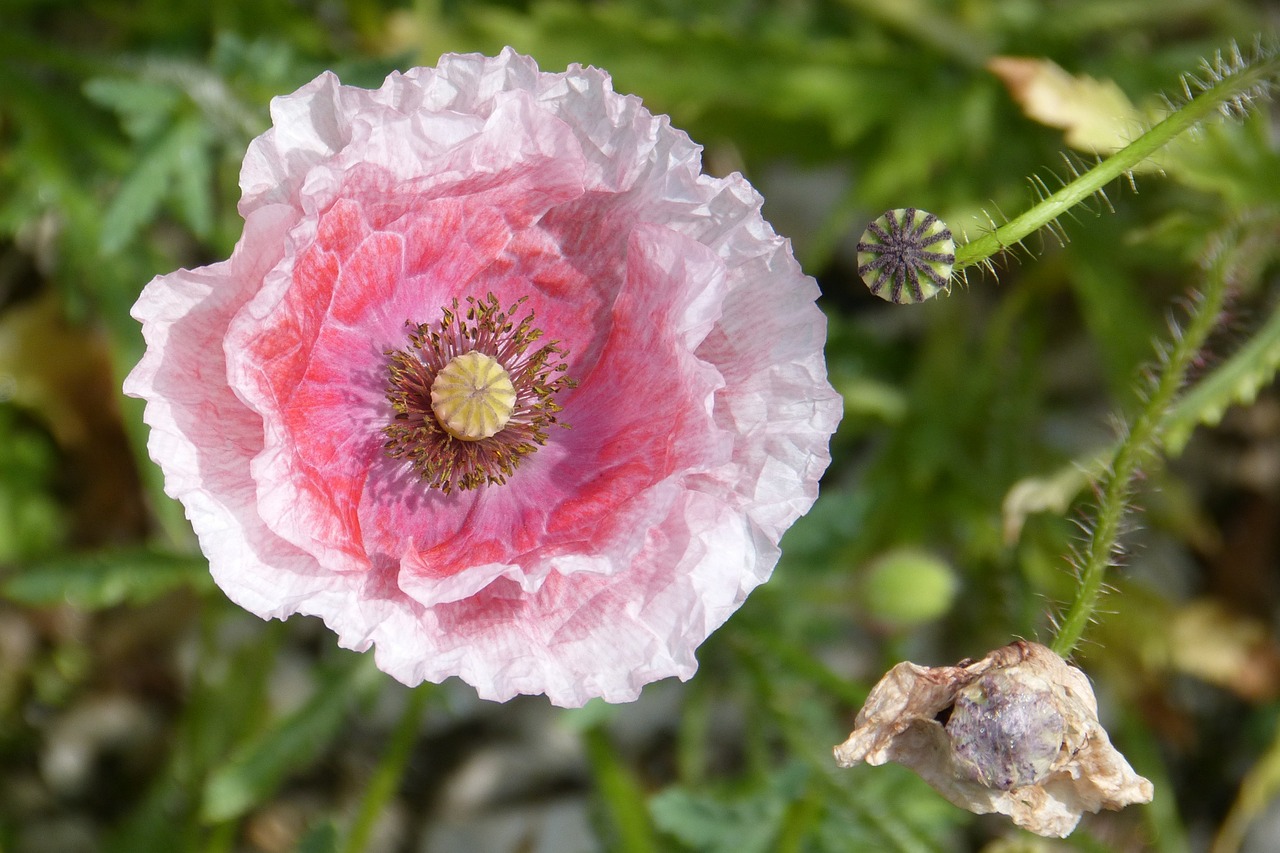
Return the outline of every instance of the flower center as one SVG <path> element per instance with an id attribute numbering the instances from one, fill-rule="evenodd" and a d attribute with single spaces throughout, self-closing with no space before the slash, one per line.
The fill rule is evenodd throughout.
<path id="1" fill-rule="evenodd" d="M 430 391 L 432 411 L 442 427 L 452 436 L 463 441 L 476 441 L 494 436 L 506 426 L 514 410 L 516 399 L 515 388 L 508 373 L 495 358 L 477 351 L 473 351 L 455 357 L 437 374 Z"/>
<path id="2" fill-rule="evenodd" d="M 387 398 L 395 414 L 382 431 L 387 438 L 383 448 L 390 458 L 407 461 L 422 483 L 445 492 L 504 484 L 524 459 L 546 443 L 551 425 L 568 426 L 558 422 L 558 394 L 576 384 L 565 375 L 564 351 L 555 340 L 535 350 L 532 345 L 542 337 L 531 312 L 520 321 L 510 319 L 523 302 L 523 298 L 504 311 L 492 293 L 484 299 L 469 298 L 466 310 L 461 312 L 457 301 L 441 310 L 441 320 L 430 325 L 407 322 L 409 343 L 404 349 L 389 351 Z"/>

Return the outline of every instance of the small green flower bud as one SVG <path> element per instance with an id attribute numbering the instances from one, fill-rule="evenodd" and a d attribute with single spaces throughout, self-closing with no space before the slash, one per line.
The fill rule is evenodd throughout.
<path id="1" fill-rule="evenodd" d="M 939 557 L 919 549 L 903 548 L 886 553 L 871 565 L 861 581 L 862 602 L 868 613 L 876 619 L 901 627 L 909 627 L 929 622 L 943 615 L 952 607 L 958 584 L 951 567 Z"/>

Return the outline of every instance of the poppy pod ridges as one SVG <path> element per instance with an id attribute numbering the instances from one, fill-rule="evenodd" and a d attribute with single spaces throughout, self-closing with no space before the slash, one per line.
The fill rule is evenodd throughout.
<path id="1" fill-rule="evenodd" d="M 869 225 L 858 243 L 858 273 L 873 294 L 896 304 L 906 304 L 926 301 L 948 287 L 955 258 L 955 243 L 950 229 L 934 214 L 914 208 L 888 210 Z"/>

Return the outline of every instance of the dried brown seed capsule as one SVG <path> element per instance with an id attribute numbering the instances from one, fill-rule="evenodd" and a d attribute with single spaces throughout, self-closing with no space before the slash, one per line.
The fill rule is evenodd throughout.
<path id="1" fill-rule="evenodd" d="M 1066 735 L 1066 725 L 1050 690 L 1018 682 L 1005 671 L 997 670 L 982 676 L 958 692 L 945 728 L 950 738 L 956 764 L 975 781 L 988 787 L 1006 791 L 1038 783 L 1045 778 L 1062 750 Z"/>
<path id="2" fill-rule="evenodd" d="M 1021 641 L 993 651 L 981 660 L 934 668 L 903 662 L 891 669 L 872 690 L 847 741 L 834 749 L 841 767 L 863 762 L 877 766 L 891 760 L 911 768 L 951 802 L 979 814 L 994 812 L 1008 815 L 1017 824 L 1040 835 L 1064 837 L 1074 829 L 1083 812 L 1122 808 L 1128 804 L 1151 801 L 1152 783 L 1136 774 L 1114 747 L 1098 721 L 1096 700 L 1085 674 L 1042 645 Z"/>

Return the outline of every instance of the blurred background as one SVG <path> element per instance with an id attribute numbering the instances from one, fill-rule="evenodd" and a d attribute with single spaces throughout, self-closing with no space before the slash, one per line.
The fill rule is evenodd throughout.
<path id="1" fill-rule="evenodd" d="M 1275 106 L 1260 102 L 1247 119 L 1211 125 L 1068 220 L 946 296 L 916 307 L 878 301 L 857 281 L 855 244 L 866 222 L 888 208 L 921 206 L 971 236 L 1025 208 L 1074 169 L 1182 94 L 1180 76 L 1235 40 L 1247 49 L 1280 21 L 1275 5 L 1245 0 L 419 0 L 0 0 L 0 852 L 111 851 L 903 851 L 1275 851 L 1280 845 L 1280 410 L 1275 243 L 1256 249 L 1193 376 L 1206 395 L 1140 482 L 1122 566 L 1076 657 L 1093 679 L 1113 741 L 1157 790 L 1154 804 L 1088 818 L 1067 842 L 1050 842 L 954 808 L 901 767 L 835 769 L 830 747 L 844 739 L 871 684 L 897 660 L 949 664 L 1020 638 L 1052 638 L 1051 612 L 1072 597 L 1076 580 L 1067 558 L 1087 527 L 1089 490 L 1081 471 L 1103 456 L 1139 403 L 1143 372 L 1222 229 L 1244 221 L 1280 230 L 1280 159 Z M 333 68 L 346 83 L 376 87 L 389 71 L 510 44 L 548 70 L 594 63 L 704 146 L 708 172 L 742 171 L 766 197 L 765 214 L 820 283 L 830 326 L 829 371 L 847 406 L 819 503 L 787 536 L 777 573 L 701 650 L 694 680 L 651 684 L 633 705 L 560 711 L 539 697 L 492 705 L 457 681 L 408 690 L 342 649 L 316 619 L 267 624 L 229 604 L 212 583 L 186 522 L 145 453 L 140 403 L 118 392 L 143 345 L 129 308 L 152 275 L 227 258 L 239 234 L 237 171 L 248 141 L 268 127 L 268 101 Z M 991 68 L 1000 55 L 1053 61 L 1057 108 Z"/>

